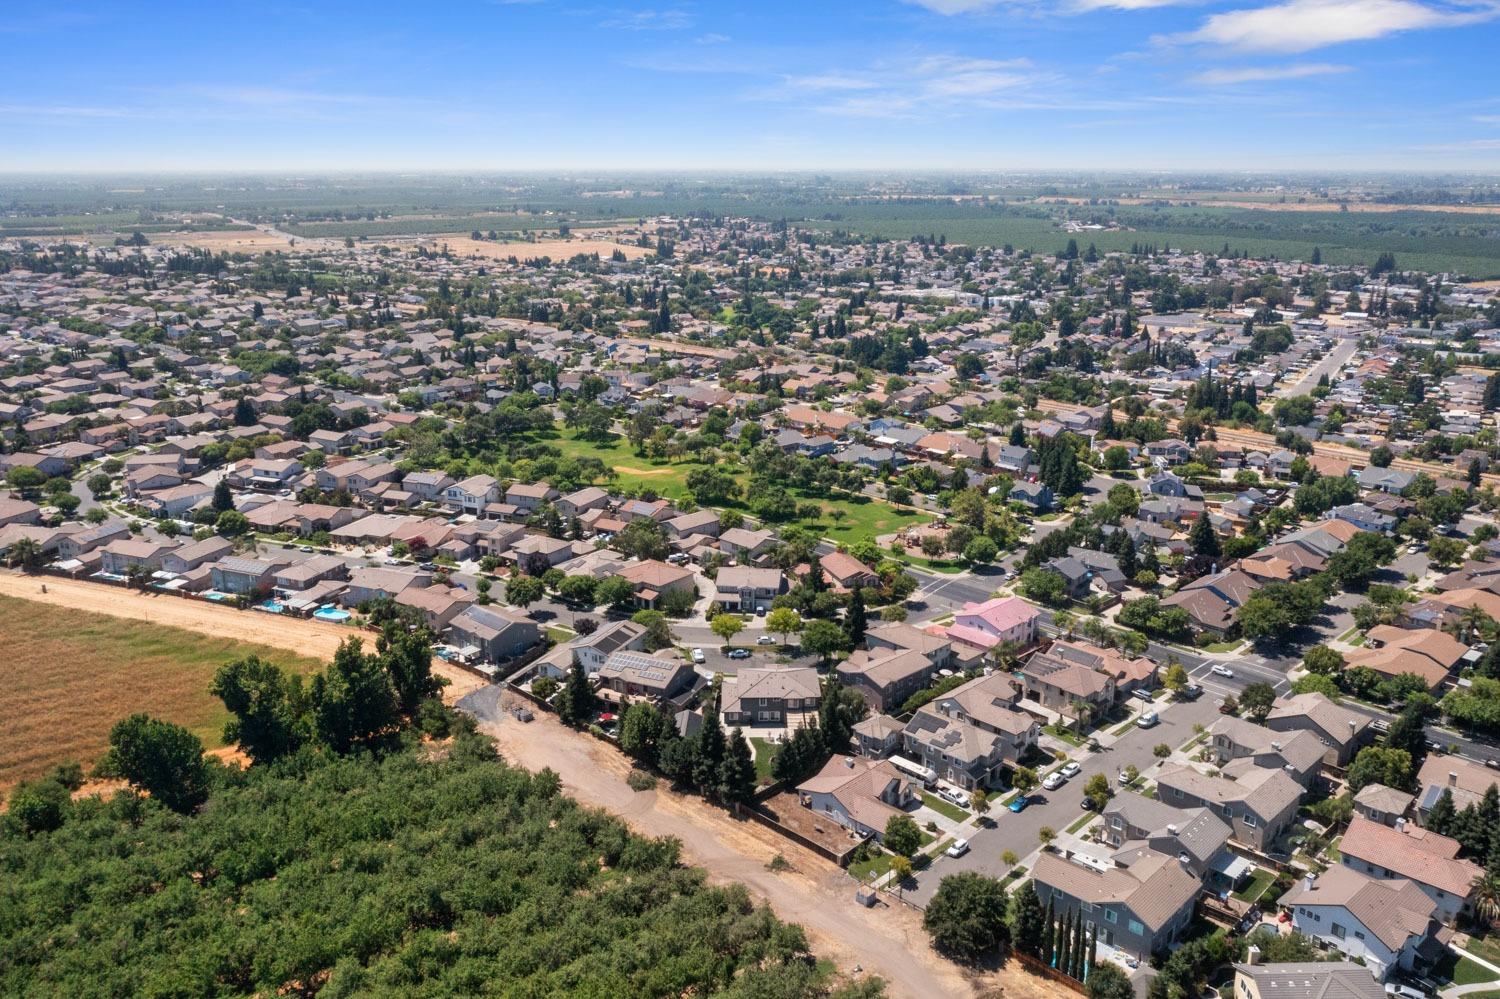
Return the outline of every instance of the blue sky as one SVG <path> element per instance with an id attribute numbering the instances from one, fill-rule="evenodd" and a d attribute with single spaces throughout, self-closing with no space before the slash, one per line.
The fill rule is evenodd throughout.
<path id="1" fill-rule="evenodd" d="M 8 0 L 0 9 L 0 170 L 642 169 L 952 168 L 1349 169 L 1500 170 L 1500 0 L 922 0 L 687 2 L 644 6 L 535 2 L 147 2 Z"/>

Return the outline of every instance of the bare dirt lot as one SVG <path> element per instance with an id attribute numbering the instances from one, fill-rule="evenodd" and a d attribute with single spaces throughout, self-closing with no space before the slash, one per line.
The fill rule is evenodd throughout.
<path id="1" fill-rule="evenodd" d="M 259 230 L 216 230 L 212 231 L 171 233 L 152 233 L 149 238 L 153 244 L 188 246 L 218 252 L 256 253 L 276 250 L 283 251 L 292 249 L 292 240 L 283 235 Z M 297 239 L 297 246 L 305 246 L 316 241 Z"/>
<path id="2" fill-rule="evenodd" d="M 343 637 L 363 634 L 350 628 L 252 611 L 240 611 L 174 596 L 150 595 L 95 583 L 0 572 L 0 632 L 9 654 L 0 674 L 0 787 L 35 775 L 66 759 L 90 763 L 104 747 L 110 725 L 121 716 L 142 710 L 185 724 L 210 745 L 216 745 L 225 715 L 219 702 L 206 691 L 214 671 L 223 662 L 253 653 L 305 672 L 327 663 Z M 434 672 L 450 681 L 444 695 L 450 702 L 486 684 L 481 678 L 434 659 Z"/>
<path id="3" fill-rule="evenodd" d="M 419 237 L 418 244 L 432 248 L 445 245 L 455 254 L 461 256 L 477 256 L 503 260 L 513 256 L 520 260 L 548 257 L 554 260 L 567 259 L 580 254 L 596 254 L 607 259 L 618 249 L 629 259 L 639 259 L 654 253 L 652 249 L 602 239 L 583 237 L 564 239 L 539 239 L 535 242 L 474 240 L 468 236 L 442 235 Z"/>
<path id="4" fill-rule="evenodd" d="M 492 705 L 499 692 L 495 687 L 476 696 L 491 706 L 480 709 L 483 730 L 495 738 L 505 758 L 533 770 L 548 766 L 560 774 L 567 793 L 584 803 L 609 810 L 646 836 L 675 836 L 683 842 L 686 860 L 707 869 L 715 882 L 738 882 L 769 903 L 781 918 L 802 924 L 818 954 L 835 960 L 846 973 L 857 966 L 886 979 L 891 995 L 919 999 L 999 994 L 1009 999 L 1039 999 L 1053 995 L 1046 984 L 1012 966 L 984 975 L 969 974 L 932 951 L 918 912 L 897 904 L 865 909 L 853 902 L 854 883 L 840 868 L 755 823 L 738 820 L 696 798 L 675 794 L 659 784 L 658 789 L 634 793 L 624 781 L 629 762 L 612 748 L 587 735 L 569 730 L 543 711 L 532 724 L 519 723 Z M 792 869 L 773 872 L 767 866 L 780 853 Z"/>

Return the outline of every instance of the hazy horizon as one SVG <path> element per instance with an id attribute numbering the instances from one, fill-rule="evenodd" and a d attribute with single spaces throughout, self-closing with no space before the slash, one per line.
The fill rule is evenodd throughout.
<path id="1" fill-rule="evenodd" d="M 93 0 L 62 9 L 22 0 L 0 17 L 11 72 L 0 96 L 0 173 L 271 173 L 371 171 L 894 171 L 1136 170 L 1500 172 L 1500 90 L 1481 84 L 1500 35 L 1500 0 L 879 0 L 857 4 L 667 2 L 654 7 L 585 7 L 507 0 L 447 6 L 441 16 L 385 0 L 297 7 L 202 7 L 169 0 L 144 10 Z"/>

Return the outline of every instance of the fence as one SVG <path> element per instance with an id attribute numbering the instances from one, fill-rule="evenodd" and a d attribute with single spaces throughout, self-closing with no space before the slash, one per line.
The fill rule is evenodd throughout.
<path id="1" fill-rule="evenodd" d="M 1012 956 L 1030 973 L 1046 979 L 1079 994 L 1087 994 L 1087 990 L 1084 984 L 1030 955 L 1012 952 Z"/>
<path id="2" fill-rule="evenodd" d="M 735 810 L 738 815 L 751 819 L 823 857 L 831 860 L 843 868 L 847 868 L 854 852 L 862 843 L 855 843 L 842 852 L 834 851 L 823 845 L 782 824 L 775 818 L 756 807 L 737 806 Z"/>

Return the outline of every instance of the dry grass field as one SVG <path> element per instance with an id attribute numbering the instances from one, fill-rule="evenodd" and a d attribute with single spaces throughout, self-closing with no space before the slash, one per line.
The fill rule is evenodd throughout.
<path id="1" fill-rule="evenodd" d="M 282 649 L 244 643 L 139 620 L 132 620 L 0 595 L 0 645 L 7 653 L 0 669 L 0 790 L 43 773 L 59 762 L 78 760 L 90 766 L 106 747 L 109 729 L 116 720 L 136 711 L 146 712 L 187 726 L 210 747 L 222 746 L 221 731 L 228 714 L 207 689 L 215 671 L 223 662 L 252 654 L 305 673 L 321 667 L 323 662 Z"/>
<path id="2" fill-rule="evenodd" d="M 434 249 L 444 244 L 457 256 L 478 256 L 504 260 L 513 256 L 520 260 L 548 257 L 554 260 L 564 260 L 580 254 L 597 254 L 607 260 L 615 250 L 619 250 L 629 259 L 638 259 L 654 253 L 652 249 L 595 238 L 539 239 L 535 242 L 474 240 L 468 236 L 444 235 L 418 238 L 419 243 Z"/>
<path id="3" fill-rule="evenodd" d="M 292 248 L 292 241 L 280 234 L 248 229 L 244 230 L 219 230 L 196 232 L 176 232 L 152 233 L 149 237 L 153 245 L 174 245 L 194 247 L 217 252 L 257 253 L 268 251 L 285 251 Z M 326 241 L 320 240 L 306 240 L 298 238 L 296 242 L 298 246 L 315 245 Z"/>

